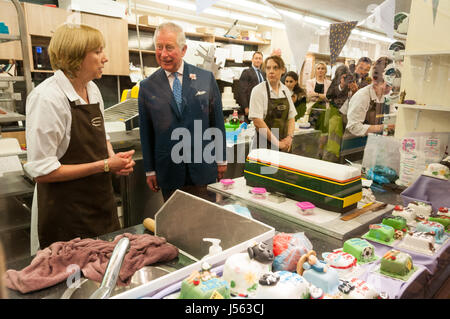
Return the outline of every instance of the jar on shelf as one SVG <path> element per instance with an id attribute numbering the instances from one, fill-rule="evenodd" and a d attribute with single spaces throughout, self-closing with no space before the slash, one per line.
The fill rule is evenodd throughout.
<path id="1" fill-rule="evenodd" d="M 235 182 L 231 179 L 221 179 L 220 182 L 221 183 L 224 190 L 228 190 L 233 188 Z"/>
<path id="2" fill-rule="evenodd" d="M 251 193 L 253 194 L 253 198 L 260 200 L 265 200 L 266 198 L 267 192 L 265 188 L 254 187 L 253 189 L 252 187 Z"/>
<path id="3" fill-rule="evenodd" d="M 315 205 L 309 202 L 297 202 L 296 205 L 298 207 L 299 211 L 300 214 L 305 215 L 311 215 L 314 213 Z"/>

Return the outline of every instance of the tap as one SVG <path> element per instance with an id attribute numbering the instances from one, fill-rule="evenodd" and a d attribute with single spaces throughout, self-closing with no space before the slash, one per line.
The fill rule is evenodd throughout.
<path id="1" fill-rule="evenodd" d="M 129 246 L 129 238 L 124 237 L 117 243 L 114 249 L 106 269 L 102 282 L 100 286 L 88 299 L 107 299 L 110 295 L 114 289 L 116 285 L 118 276 L 122 265 L 123 260 Z"/>

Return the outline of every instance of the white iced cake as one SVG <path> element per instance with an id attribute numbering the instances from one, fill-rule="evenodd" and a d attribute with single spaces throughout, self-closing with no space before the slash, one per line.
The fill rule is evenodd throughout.
<path id="1" fill-rule="evenodd" d="M 232 108 L 237 107 L 236 101 L 234 98 L 234 96 L 232 91 L 232 87 L 224 87 L 224 91 L 222 94 L 222 104 L 224 108 Z"/>
<path id="2" fill-rule="evenodd" d="M 279 271 L 277 272 L 264 274 L 260 279 L 258 288 L 254 296 L 257 299 L 309 299 L 309 283 L 301 276 L 296 273 L 285 271 Z"/>
<path id="3" fill-rule="evenodd" d="M 399 244 L 399 248 L 403 248 L 408 249 L 420 252 L 429 255 L 435 253 L 435 236 L 429 233 L 421 232 L 410 232 L 404 237 L 403 241 Z"/>

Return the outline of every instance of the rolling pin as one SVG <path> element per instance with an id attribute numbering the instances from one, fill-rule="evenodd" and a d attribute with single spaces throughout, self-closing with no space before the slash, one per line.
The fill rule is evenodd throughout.
<path id="1" fill-rule="evenodd" d="M 367 212 L 380 210 L 381 209 L 385 208 L 387 205 L 387 203 L 375 203 L 373 204 L 368 206 L 355 211 L 356 212 L 351 213 L 340 218 L 341 220 L 346 221 L 353 219 Z"/>
<path id="2" fill-rule="evenodd" d="M 155 233 L 155 220 L 151 218 L 145 218 L 143 222 L 144 227 L 148 230 L 154 233 Z"/>

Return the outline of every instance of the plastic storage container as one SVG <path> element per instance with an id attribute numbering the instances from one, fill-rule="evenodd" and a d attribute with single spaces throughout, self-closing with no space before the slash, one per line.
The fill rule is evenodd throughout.
<path id="1" fill-rule="evenodd" d="M 222 184 L 224 190 L 228 190 L 233 188 L 235 182 L 231 179 L 222 179 L 221 181 L 220 179 L 220 183 Z"/>
<path id="2" fill-rule="evenodd" d="M 303 215 L 311 215 L 314 213 L 315 205 L 309 202 L 300 202 L 296 203 L 296 205 L 299 209 L 299 213 Z"/>
<path id="3" fill-rule="evenodd" d="M 253 193 L 253 198 L 261 200 L 265 200 L 267 192 L 265 188 L 261 188 L 255 187 L 251 190 L 252 195 Z"/>

